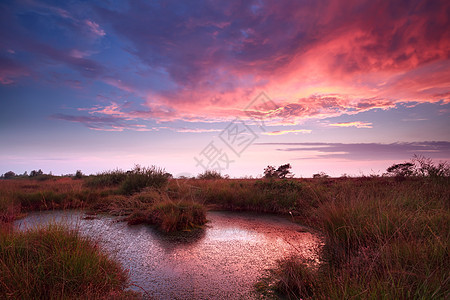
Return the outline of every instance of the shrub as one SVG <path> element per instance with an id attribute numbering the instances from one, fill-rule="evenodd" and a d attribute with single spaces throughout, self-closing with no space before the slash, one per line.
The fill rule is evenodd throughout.
<path id="1" fill-rule="evenodd" d="M 9 171 L 7 172 L 3 175 L 4 180 L 5 179 L 11 179 L 17 176 L 16 175 L 13 171 Z"/>
<path id="2" fill-rule="evenodd" d="M 389 175 L 402 178 L 411 176 L 415 176 L 435 178 L 439 178 L 450 177 L 450 164 L 445 161 L 437 164 L 430 158 L 420 155 L 414 155 L 410 162 L 407 162 L 398 164 L 394 164 L 387 169 L 386 175 Z"/>
<path id="3" fill-rule="evenodd" d="M 414 169 L 414 165 L 415 164 L 406 162 L 407 163 L 395 164 L 386 169 L 388 175 L 390 175 L 398 177 L 404 177 L 411 176 L 413 175 L 415 171 Z"/>
<path id="4" fill-rule="evenodd" d="M 272 166 L 267 166 L 264 170 L 264 177 L 267 178 L 278 178 L 282 179 L 286 178 L 290 178 L 294 177 L 290 170 L 292 168 L 290 164 L 285 164 L 280 166 L 276 169 Z"/>
<path id="5" fill-rule="evenodd" d="M 205 172 L 201 173 L 197 176 L 198 179 L 207 180 L 212 180 L 223 179 L 224 177 L 218 172 L 214 170 L 206 170 Z"/>
<path id="6" fill-rule="evenodd" d="M 172 176 L 168 173 L 164 171 L 166 170 L 154 166 L 148 167 L 141 167 L 137 164 L 134 169 L 130 171 L 128 171 L 125 179 L 122 183 L 121 188 L 121 193 L 128 195 L 141 191 L 145 187 L 161 188 L 168 183 L 168 179 Z"/>
<path id="7" fill-rule="evenodd" d="M 329 178 L 331 177 L 324 172 L 318 172 L 320 173 L 313 174 L 313 178 Z"/>
<path id="8" fill-rule="evenodd" d="M 43 172 L 40 168 L 38 171 L 34 170 L 31 171 L 29 177 L 35 177 L 41 175 L 43 175 Z"/>
<path id="9" fill-rule="evenodd" d="M 444 177 L 450 177 L 450 166 L 448 162 L 441 162 L 436 165 L 431 158 L 427 158 L 419 155 L 415 155 L 412 160 L 412 163 L 415 167 L 415 174 L 419 176 L 435 178 Z"/>
<path id="10" fill-rule="evenodd" d="M 84 175 L 83 174 L 81 171 L 82 170 L 77 170 L 75 175 L 74 178 L 77 179 L 82 179 Z"/>
<path id="11" fill-rule="evenodd" d="M 107 171 L 98 174 L 94 176 L 90 176 L 86 182 L 87 187 L 107 187 L 116 186 L 120 184 L 126 179 L 127 175 L 127 173 L 122 170 L 118 169 L 115 170 Z"/>

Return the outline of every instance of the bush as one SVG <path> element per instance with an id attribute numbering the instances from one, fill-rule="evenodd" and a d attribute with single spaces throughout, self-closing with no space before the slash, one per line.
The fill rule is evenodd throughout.
<path id="1" fill-rule="evenodd" d="M 29 177 L 34 177 L 39 176 L 44 174 L 42 170 L 40 168 L 38 171 L 34 170 L 31 171 Z"/>
<path id="2" fill-rule="evenodd" d="M 13 171 L 9 171 L 7 172 L 3 175 L 4 180 L 5 179 L 11 179 L 17 176 L 16 175 Z"/>
<path id="3" fill-rule="evenodd" d="M 118 169 L 115 170 L 107 171 L 98 174 L 94 176 L 90 176 L 86 182 L 87 187 L 107 187 L 116 186 L 120 184 L 126 179 L 127 175 L 127 173 L 122 170 Z"/>
<path id="4" fill-rule="evenodd" d="M 402 178 L 412 176 L 426 177 L 435 178 L 439 178 L 450 177 L 450 164 L 446 161 L 435 164 L 431 158 L 427 158 L 423 156 L 419 155 L 414 155 L 410 162 L 407 162 L 398 164 L 394 164 L 387 169 L 387 173 L 384 175 L 389 175 Z"/>
<path id="5" fill-rule="evenodd" d="M 269 179 L 274 178 L 279 178 L 281 179 L 290 178 L 294 177 L 290 170 L 292 168 L 290 164 L 285 164 L 280 166 L 276 169 L 272 166 L 267 166 L 264 170 L 264 177 Z"/>
<path id="6" fill-rule="evenodd" d="M 122 183 L 121 188 L 121 193 L 128 195 L 138 192 L 147 187 L 160 188 L 167 184 L 168 180 L 171 176 L 169 173 L 165 172 L 165 170 L 154 166 L 150 167 L 141 167 L 137 164 L 134 169 L 130 171 L 128 171 L 125 179 Z"/>
<path id="7" fill-rule="evenodd" d="M 419 176 L 435 178 L 450 177 L 450 166 L 448 162 L 441 162 L 436 165 L 431 158 L 427 158 L 419 155 L 415 155 L 412 160 L 412 163 L 415 167 L 415 174 Z"/>
<path id="8" fill-rule="evenodd" d="M 75 175 L 74 178 L 77 179 L 82 179 L 84 175 L 83 174 L 81 171 L 82 170 L 77 170 Z"/>
<path id="9" fill-rule="evenodd" d="M 324 172 L 318 172 L 320 173 L 313 174 L 313 178 L 329 178 L 331 177 Z"/>
<path id="10" fill-rule="evenodd" d="M 223 179 L 224 177 L 218 172 L 214 170 L 206 170 L 205 172 L 198 175 L 197 178 L 199 179 L 208 180 L 212 180 Z"/>
<path id="11" fill-rule="evenodd" d="M 415 172 L 413 163 L 410 163 L 406 162 L 408 163 L 394 164 L 391 166 L 386 170 L 388 175 L 391 175 L 397 177 L 403 177 L 412 176 Z"/>

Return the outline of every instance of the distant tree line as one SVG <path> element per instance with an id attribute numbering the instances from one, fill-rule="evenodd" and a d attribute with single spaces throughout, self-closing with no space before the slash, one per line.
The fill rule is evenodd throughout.
<path id="1" fill-rule="evenodd" d="M 51 171 L 50 174 L 44 174 L 44 172 L 40 169 L 38 170 L 32 170 L 29 175 L 26 170 L 23 174 L 16 174 L 15 172 L 11 171 L 9 171 L 0 176 L 0 178 L 4 179 L 23 178 L 33 178 L 45 176 L 52 176 Z"/>
<path id="2" fill-rule="evenodd" d="M 387 168 L 385 173 L 381 176 L 386 176 L 399 178 L 414 177 L 428 177 L 432 178 L 441 177 L 450 177 L 450 165 L 447 161 L 436 163 L 430 158 L 419 155 L 415 155 L 410 161 L 394 164 Z M 289 163 L 278 166 L 280 167 L 270 166 L 265 167 L 263 177 L 267 179 L 284 179 L 293 178 L 294 175 L 291 171 L 292 167 L 290 163 Z M 38 170 L 33 170 L 28 174 L 26 170 L 23 174 L 17 174 L 12 171 L 8 171 L 0 176 L 0 179 L 27 178 L 46 179 L 53 178 L 52 173 L 46 174 L 40 169 Z M 229 175 L 223 175 L 214 170 L 206 170 L 206 171 L 198 175 L 196 179 L 228 179 Z M 75 174 L 61 175 L 68 177 L 72 177 L 75 179 L 81 179 L 87 175 L 83 174 L 81 170 L 77 170 Z M 313 174 L 313 178 L 329 178 L 330 176 L 323 172 L 318 172 L 320 173 Z M 128 171 L 120 171 L 128 174 L 139 171 L 139 165 L 136 165 L 135 169 Z M 167 178 L 171 178 L 173 177 L 170 173 L 166 173 L 163 175 Z M 341 176 L 343 178 L 349 177 L 346 173 Z M 377 177 L 380 175 L 372 175 Z"/>

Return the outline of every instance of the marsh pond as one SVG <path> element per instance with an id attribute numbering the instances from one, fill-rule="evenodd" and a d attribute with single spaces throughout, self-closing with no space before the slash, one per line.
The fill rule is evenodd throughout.
<path id="1" fill-rule="evenodd" d="M 125 222 L 118 222 L 117 217 L 99 215 L 87 218 L 82 211 L 53 211 L 49 212 L 30 213 L 26 218 L 16 221 L 15 226 L 22 230 L 51 223 L 61 223 L 70 228 L 76 228 L 81 234 L 97 241 L 103 250 L 123 265 L 130 275 L 131 289 L 142 292 L 146 298 L 157 299 L 252 299 L 258 297 L 254 292 L 254 285 L 267 269 L 275 266 L 277 260 L 292 254 L 298 254 L 317 261 L 317 249 L 321 243 L 320 238 L 302 227 L 280 216 L 230 212 L 210 211 L 207 215 L 208 222 L 202 229 L 172 234 L 164 234 L 147 225 L 129 225 Z"/>

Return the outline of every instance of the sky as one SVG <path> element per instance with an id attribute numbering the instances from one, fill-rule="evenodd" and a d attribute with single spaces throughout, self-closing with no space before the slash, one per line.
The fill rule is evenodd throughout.
<path id="1" fill-rule="evenodd" d="M 127 170 L 135 165 L 163 167 L 170 174 L 194 176 L 210 168 L 233 177 L 260 176 L 266 166 L 290 163 L 295 177 L 309 177 L 320 171 L 332 176 L 381 174 L 392 164 L 410 160 L 415 154 L 429 157 L 437 161 L 450 161 L 450 1 L 307 0 L 191 1 L 83 1 L 3 0 L 0 4 L 0 174 L 10 171 L 20 174 L 37 168 L 57 175 L 75 173 L 77 169 L 88 175 L 117 168 Z"/>

